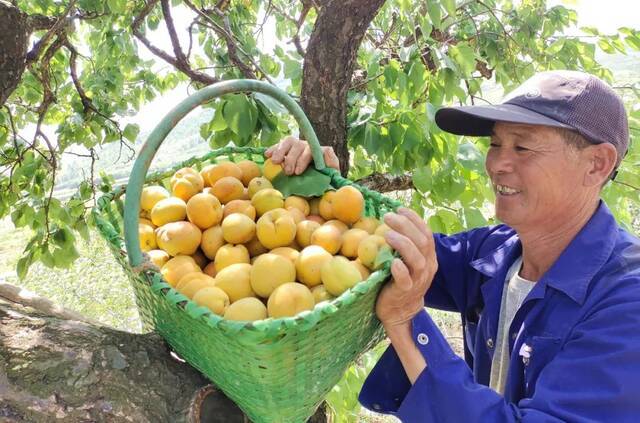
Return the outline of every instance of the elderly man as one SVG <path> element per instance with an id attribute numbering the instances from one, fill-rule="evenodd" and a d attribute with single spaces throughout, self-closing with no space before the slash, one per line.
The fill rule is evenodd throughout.
<path id="1" fill-rule="evenodd" d="M 384 217 L 391 229 L 385 239 L 402 255 L 392 263 L 393 280 L 383 287 L 375 308 L 391 343 L 363 385 L 359 400 L 368 408 L 412 422 L 593 421 L 632 422 L 640 417 L 640 240 L 621 229 L 600 197 L 600 190 L 615 173 L 628 148 L 628 123 L 622 102 L 606 83 L 593 76 L 579 72 L 557 71 L 536 74 L 499 105 L 443 108 L 436 115 L 436 122 L 441 129 L 455 134 L 492 137 L 485 165 L 496 195 L 496 216 L 503 224 L 451 235 L 432 234 L 417 214 L 404 208 Z M 425 305 L 460 313 L 464 330 L 465 360 L 456 356 L 425 310 Z M 306 144 L 289 138 L 267 152 L 276 163 L 282 163 L 289 174 L 307 166 L 310 158 Z M 336 162 L 327 150 L 324 155 Z"/>

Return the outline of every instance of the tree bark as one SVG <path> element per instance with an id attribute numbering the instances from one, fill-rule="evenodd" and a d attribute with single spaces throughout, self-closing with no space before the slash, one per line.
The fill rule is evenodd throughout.
<path id="1" fill-rule="evenodd" d="M 236 405 L 208 382 L 197 370 L 172 356 L 166 343 L 156 333 L 136 334 L 119 331 L 85 319 L 75 313 L 56 306 L 48 300 L 35 296 L 9 284 L 0 283 L 0 422 L 28 422 L 32 423 L 62 421 L 66 423 L 85 422 L 186 422 L 190 423 L 219 422 L 241 423 L 249 421 Z M 327 421 L 322 407 L 311 420 L 318 423 Z"/>
<path id="2" fill-rule="evenodd" d="M 4 104 L 9 95 L 14 91 L 21 79 L 22 74 L 26 66 L 26 59 L 30 29 L 27 15 L 6 1 L 0 0 L 0 40 L 0 107 Z"/>
<path id="3" fill-rule="evenodd" d="M 347 124 L 346 119 L 348 90 L 351 84 L 351 79 L 355 64 L 356 54 L 368 27 L 380 8 L 384 4 L 384 0 L 328 0 L 322 5 L 309 41 L 304 61 L 301 95 L 301 105 L 312 124 L 322 145 L 332 146 L 340 160 L 342 174 L 346 176 L 349 166 L 349 155 L 347 145 Z"/>

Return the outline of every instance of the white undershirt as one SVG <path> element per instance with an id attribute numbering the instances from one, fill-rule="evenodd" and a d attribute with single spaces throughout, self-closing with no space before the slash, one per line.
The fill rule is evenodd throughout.
<path id="1" fill-rule="evenodd" d="M 492 361 L 490 377 L 490 387 L 499 393 L 504 394 L 505 386 L 507 378 L 507 373 L 510 361 L 509 342 L 509 332 L 510 326 L 515 315 L 526 297 L 534 286 L 535 282 L 527 280 L 519 276 L 522 264 L 522 257 L 519 257 L 510 268 L 505 279 L 505 287 L 503 291 L 500 310 L 497 336 L 494 355 Z"/>

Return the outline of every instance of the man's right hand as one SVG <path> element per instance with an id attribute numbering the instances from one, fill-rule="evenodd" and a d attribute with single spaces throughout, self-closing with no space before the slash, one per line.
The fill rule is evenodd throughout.
<path id="1" fill-rule="evenodd" d="M 287 136 L 277 144 L 270 147 L 265 151 L 265 156 L 271 159 L 273 163 L 282 165 L 284 172 L 288 175 L 294 174 L 299 175 L 306 169 L 311 162 L 312 158 L 311 150 L 309 145 L 306 141 L 300 140 L 292 136 Z M 332 148 L 327 146 L 321 146 L 323 156 L 326 166 L 339 170 L 340 167 L 338 158 Z"/>

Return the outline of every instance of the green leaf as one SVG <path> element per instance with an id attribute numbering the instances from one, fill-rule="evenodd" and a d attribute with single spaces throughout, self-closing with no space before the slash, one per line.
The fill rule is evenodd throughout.
<path id="1" fill-rule="evenodd" d="M 330 176 L 319 171 L 312 167 L 308 167 L 301 175 L 287 175 L 282 171 L 271 181 L 274 188 L 281 192 L 285 198 L 291 195 L 295 195 L 307 197 L 316 196 L 320 196 L 325 192 L 332 189 Z"/>
<path id="2" fill-rule="evenodd" d="M 459 145 L 458 147 L 457 160 L 463 167 L 481 174 L 484 172 L 484 157 L 482 153 L 478 150 L 474 144 L 467 142 Z"/>
<path id="3" fill-rule="evenodd" d="M 107 4 L 112 13 L 117 14 L 123 14 L 126 10 L 126 0 L 107 0 Z"/>
<path id="4" fill-rule="evenodd" d="M 132 142 L 135 142 L 139 133 L 139 126 L 136 124 L 127 124 L 124 129 L 123 132 L 123 137 Z"/>
<path id="5" fill-rule="evenodd" d="M 442 18 L 440 5 L 440 1 L 428 1 L 427 4 L 428 13 L 431 21 L 434 27 L 438 29 L 442 29 Z"/>
<path id="6" fill-rule="evenodd" d="M 464 76 L 470 76 L 475 70 L 476 64 L 476 60 L 474 51 L 468 43 L 460 43 L 456 45 L 449 48 L 449 54 L 453 59 L 456 63 Z"/>
<path id="7" fill-rule="evenodd" d="M 450 17 L 451 17 L 455 16 L 456 12 L 456 1 L 454 0 L 441 0 L 441 2 L 444 8 L 447 12 Z"/>
<path id="8" fill-rule="evenodd" d="M 18 260 L 17 265 L 16 271 L 19 279 L 22 280 L 26 277 L 29 268 L 32 263 L 32 259 L 33 255 L 31 254 L 26 254 L 28 255 L 22 257 Z"/>
<path id="9" fill-rule="evenodd" d="M 424 166 L 415 170 L 412 175 L 412 180 L 414 185 L 420 192 L 425 193 L 430 191 L 432 187 L 433 182 L 431 168 L 428 166 Z"/>
<path id="10" fill-rule="evenodd" d="M 254 104 L 243 94 L 238 94 L 230 97 L 225 105 L 223 109 L 223 116 L 229 127 L 232 131 L 243 139 L 247 139 L 254 131 L 257 121 L 257 110 Z"/>

